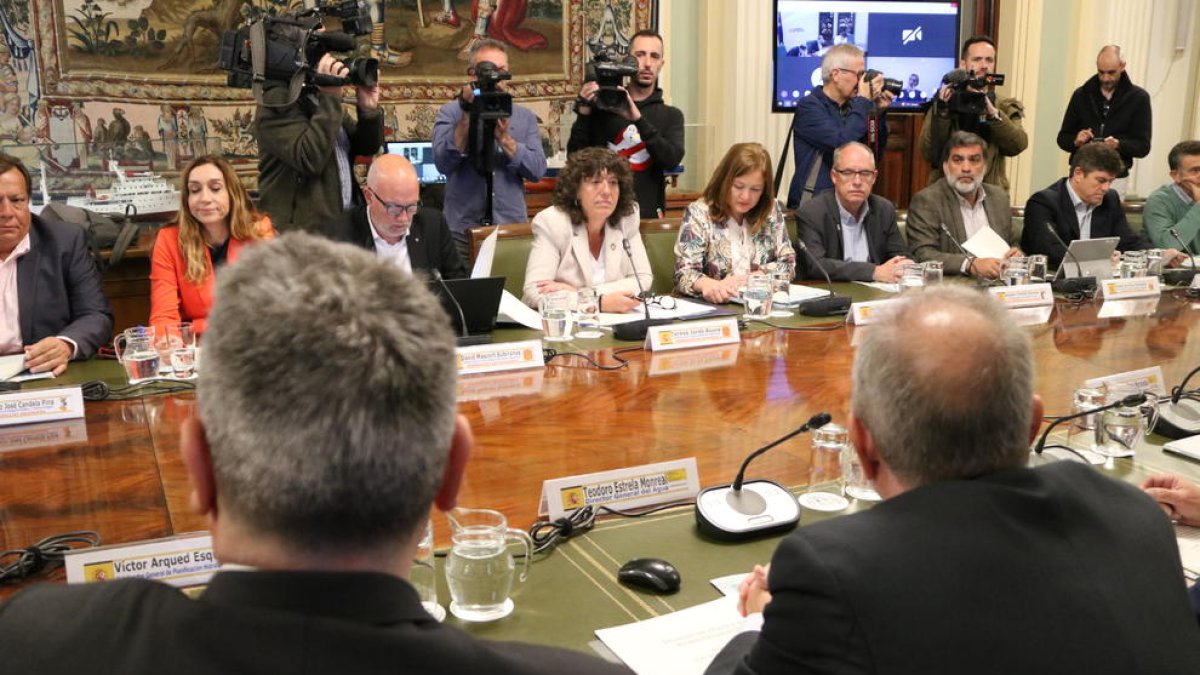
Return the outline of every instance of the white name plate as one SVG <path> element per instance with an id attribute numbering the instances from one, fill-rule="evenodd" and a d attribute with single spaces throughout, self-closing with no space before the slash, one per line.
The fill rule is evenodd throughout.
<path id="1" fill-rule="evenodd" d="M 653 327 L 647 332 L 646 347 L 651 351 L 665 351 L 739 343 L 740 339 L 736 318 L 727 318 L 699 321 L 692 321 Z"/>
<path id="2" fill-rule="evenodd" d="M 605 505 L 620 509 L 631 509 L 691 499 L 699 492 L 699 481 L 696 461 L 695 457 L 610 471 L 553 479 L 544 482 L 538 514 L 553 520 L 564 517 L 570 512 L 591 505 Z"/>
<path id="3" fill-rule="evenodd" d="M 544 367 L 544 361 L 541 340 L 527 340 L 518 342 L 466 346 L 457 348 L 458 371 L 460 375 L 464 375 L 522 369 Z"/>
<path id="4" fill-rule="evenodd" d="M 1053 305 L 1054 299 L 1051 283 L 1036 283 L 1011 286 L 990 287 L 989 292 L 998 300 L 1007 307 L 1011 309 L 1049 305 Z"/>
<path id="5" fill-rule="evenodd" d="M 1157 276 L 1110 279 L 1100 280 L 1101 297 L 1106 300 L 1151 296 L 1161 294 L 1160 280 Z"/>
<path id="6" fill-rule="evenodd" d="M 888 299 L 886 300 L 881 300 L 853 303 L 851 306 L 850 319 L 855 325 L 860 326 L 866 325 L 872 322 L 874 314 L 889 303 L 894 301 L 894 299 Z"/>
<path id="7" fill-rule="evenodd" d="M 130 578 L 152 579 L 182 588 L 206 584 L 219 566 L 212 550 L 211 536 L 207 533 L 193 533 L 179 536 L 127 544 L 77 550 L 66 555 L 64 559 L 68 583 L 91 583 Z"/>
<path id="8" fill-rule="evenodd" d="M 84 404 L 80 386 L 50 389 L 38 389 L 0 394 L 0 426 L 80 418 L 84 416 Z"/>
<path id="9" fill-rule="evenodd" d="M 740 343 L 688 350 L 683 352 L 652 354 L 648 373 L 651 376 L 671 374 L 715 368 L 731 366 L 736 363 L 741 344 Z"/>
<path id="10" fill-rule="evenodd" d="M 1162 397 L 1168 394 L 1165 384 L 1165 378 L 1161 366 L 1155 366 L 1149 368 L 1119 373 L 1091 379 L 1084 382 L 1085 386 L 1095 388 L 1105 386 L 1110 387 L 1124 385 L 1134 387 L 1142 391 L 1149 391 Z"/>

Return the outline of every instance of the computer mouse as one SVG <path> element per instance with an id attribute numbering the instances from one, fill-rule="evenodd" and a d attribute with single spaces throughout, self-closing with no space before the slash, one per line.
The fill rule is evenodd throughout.
<path id="1" fill-rule="evenodd" d="M 663 594 L 670 594 L 678 591 L 681 583 L 681 577 L 677 569 L 670 563 L 664 560 L 655 558 L 637 558 L 629 561 L 620 568 L 617 575 L 619 581 L 625 585 Z"/>

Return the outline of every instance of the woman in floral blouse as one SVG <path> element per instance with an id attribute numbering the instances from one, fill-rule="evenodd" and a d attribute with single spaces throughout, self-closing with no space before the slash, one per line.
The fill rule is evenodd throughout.
<path id="1" fill-rule="evenodd" d="M 750 274 L 765 273 L 767 263 L 778 262 L 786 264 L 794 277 L 796 254 L 788 237 L 781 209 L 775 198 L 772 182 L 772 164 L 768 151 L 758 143 L 734 144 L 719 164 L 703 193 L 703 198 L 690 204 L 685 213 L 675 248 L 676 266 L 674 277 L 676 291 L 687 295 L 700 296 L 711 303 L 724 303 L 736 296 Z"/>

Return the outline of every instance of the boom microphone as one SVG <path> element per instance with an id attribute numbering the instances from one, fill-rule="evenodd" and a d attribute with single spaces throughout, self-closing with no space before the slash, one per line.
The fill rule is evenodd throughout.
<path id="1" fill-rule="evenodd" d="M 801 239 L 797 239 L 797 245 L 814 263 L 823 275 L 826 281 L 830 295 L 827 297 L 810 300 L 801 304 L 799 310 L 802 315 L 819 317 L 832 316 L 848 313 L 851 305 L 851 298 L 836 295 L 829 275 L 821 263 Z"/>
<path id="2" fill-rule="evenodd" d="M 613 326 L 614 337 L 619 340 L 634 341 L 643 341 L 650 327 L 673 323 L 674 319 L 651 319 L 648 301 L 645 290 L 641 283 L 632 254 L 631 246 L 628 239 L 622 239 L 623 247 L 630 262 L 642 301 L 646 319 L 617 324 Z"/>
<path id="3" fill-rule="evenodd" d="M 1042 454 L 1049 433 L 1057 426 L 1064 422 L 1118 407 L 1131 407 L 1143 405 L 1147 399 L 1146 394 L 1140 393 L 1127 396 L 1119 400 L 1102 406 L 1060 417 L 1054 420 L 1042 433 L 1032 451 L 1038 455 Z"/>
<path id="4" fill-rule="evenodd" d="M 465 346 L 492 343 L 492 335 L 479 335 L 473 336 L 469 334 L 464 313 L 460 303 L 442 277 L 440 270 L 432 268 L 429 275 L 439 284 L 456 311 L 459 319 L 460 334 L 457 339 L 458 346 Z"/>
<path id="5" fill-rule="evenodd" d="M 1180 237 L 1176 228 L 1173 227 L 1168 229 L 1168 233 L 1180 246 L 1182 251 L 1188 254 L 1191 264 L 1191 270 L 1162 270 L 1162 274 L 1164 281 L 1177 285 L 1187 285 L 1192 283 L 1193 278 L 1197 272 L 1195 257 L 1189 246 Z"/>
<path id="6" fill-rule="evenodd" d="M 1095 289 L 1097 281 L 1095 277 L 1084 277 L 1082 267 L 1075 255 L 1071 252 L 1070 248 L 1057 232 L 1053 222 L 1047 221 L 1046 226 L 1053 239 L 1063 247 L 1065 252 L 1065 258 L 1070 258 L 1077 270 L 1077 276 L 1073 278 L 1066 278 L 1064 273 L 1064 279 L 1054 279 L 1051 284 L 1053 291 L 1067 294 L 1088 292 Z"/>

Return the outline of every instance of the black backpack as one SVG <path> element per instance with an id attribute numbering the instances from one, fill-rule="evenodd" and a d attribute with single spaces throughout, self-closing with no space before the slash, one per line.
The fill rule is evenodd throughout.
<path id="1" fill-rule="evenodd" d="M 45 218 L 75 224 L 83 228 L 88 248 L 99 269 L 103 271 L 120 263 L 129 247 L 135 242 L 141 229 L 128 215 L 102 214 L 78 207 L 57 203 L 51 203 L 44 208 L 40 215 Z M 112 251 L 107 260 L 103 258 L 102 251 Z"/>

